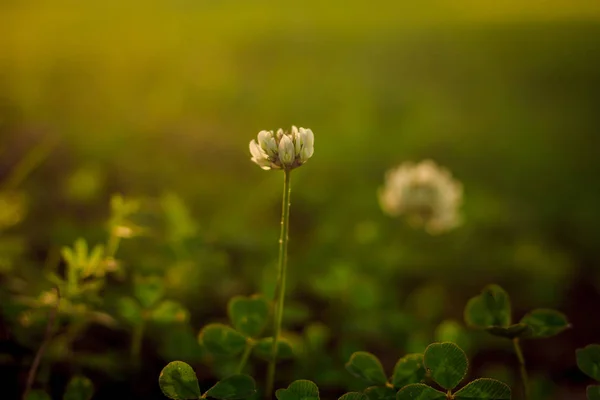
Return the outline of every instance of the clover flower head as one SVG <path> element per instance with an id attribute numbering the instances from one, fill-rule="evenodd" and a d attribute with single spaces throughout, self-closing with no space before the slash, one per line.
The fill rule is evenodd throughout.
<path id="1" fill-rule="evenodd" d="M 447 169 L 440 167 L 434 162 L 430 160 L 424 160 L 417 164 L 408 162 L 390 170 L 386 174 L 384 186 L 379 190 L 379 201 L 384 212 L 391 216 L 406 216 L 412 224 L 425 227 L 428 232 L 434 234 L 443 232 L 454 228 L 460 224 L 461 220 L 459 209 L 462 203 L 463 191 L 461 183 L 453 178 L 451 174 Z"/>
<path id="2" fill-rule="evenodd" d="M 290 132 L 284 132 L 281 128 L 276 132 L 263 130 L 258 133 L 257 139 L 253 139 L 250 143 L 250 152 L 252 156 L 251 160 L 265 170 L 274 169 L 279 169 L 290 170 L 298 167 L 305 163 L 314 154 L 314 135 L 311 129 L 298 128 L 293 125 Z"/>

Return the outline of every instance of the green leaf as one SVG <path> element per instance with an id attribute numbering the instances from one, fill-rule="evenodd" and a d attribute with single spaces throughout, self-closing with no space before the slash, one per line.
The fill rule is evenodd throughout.
<path id="1" fill-rule="evenodd" d="M 427 369 L 431 371 L 431 376 L 433 380 L 446 390 L 452 390 L 462 381 L 466 374 L 468 366 L 468 362 L 465 352 L 452 342 L 445 342 L 443 343 L 435 343 L 428 346 L 424 354 L 424 363 Z"/>
<path id="2" fill-rule="evenodd" d="M 273 337 L 268 337 L 260 340 L 256 343 L 253 350 L 255 355 L 264 360 L 269 361 L 272 359 L 272 355 Z M 277 359 L 279 360 L 293 358 L 294 354 L 291 344 L 284 338 L 280 338 L 277 343 Z"/>
<path id="3" fill-rule="evenodd" d="M 381 363 L 378 358 L 371 353 L 360 351 L 352 354 L 349 360 L 345 365 L 346 369 L 353 375 L 361 378 L 370 383 L 378 385 L 385 385 L 387 382 L 387 378 Z"/>
<path id="4" fill-rule="evenodd" d="M 61 254 L 63 258 L 67 264 L 70 268 L 75 268 L 77 263 L 77 260 L 73 251 L 67 246 L 63 246 L 61 249 Z"/>
<path id="5" fill-rule="evenodd" d="M 92 382 L 87 378 L 83 376 L 74 376 L 69 382 L 65 390 L 65 393 L 63 397 L 64 400 L 89 400 L 92 398 L 94 391 L 94 387 Z"/>
<path id="6" fill-rule="evenodd" d="M 458 400 L 511 400 L 511 391 L 508 385 L 493 379 L 483 378 L 481 379 L 477 379 L 471 382 L 453 395 Z"/>
<path id="7" fill-rule="evenodd" d="M 154 307 L 159 300 L 164 296 L 164 287 L 162 279 L 157 276 L 149 276 L 145 277 L 141 276 L 136 276 L 134 280 L 134 294 L 142 306 L 144 308 L 148 309 Z"/>
<path id="8" fill-rule="evenodd" d="M 577 349 L 576 354 L 577 364 L 580 370 L 592 378 L 599 382 L 600 382 L 600 345 L 596 344 L 591 344 L 582 349 Z"/>
<path id="9" fill-rule="evenodd" d="M 130 297 L 123 297 L 118 300 L 117 305 L 117 309 L 118 313 L 126 322 L 132 326 L 138 326 L 143 323 L 143 319 L 142 310 L 138 302 L 134 299 Z"/>
<path id="10" fill-rule="evenodd" d="M 277 390 L 275 395 L 278 400 L 319 400 L 319 391 L 317 386 L 314 382 L 307 380 L 296 380 L 289 385 L 287 389 L 281 389 Z"/>
<path id="11" fill-rule="evenodd" d="M 224 379 L 218 382 L 204 394 L 206 396 L 218 399 L 229 400 L 244 399 L 249 397 L 256 392 L 256 385 L 254 379 L 247 375 L 241 374 L 237 374 Z"/>
<path id="12" fill-rule="evenodd" d="M 563 313 L 550 309 L 537 309 L 532 311 L 523 317 L 520 322 L 526 324 L 531 327 L 532 331 L 527 337 L 534 338 L 546 338 L 554 336 L 569 328 L 571 326 L 567 318 Z"/>
<path id="13" fill-rule="evenodd" d="M 386 386 L 373 386 L 366 389 L 364 393 L 368 398 L 370 400 L 396 400 L 396 390 Z"/>
<path id="14" fill-rule="evenodd" d="M 246 346 L 246 337 L 241 334 L 229 326 L 222 324 L 209 324 L 203 328 L 199 335 L 200 342 L 205 346 L 207 350 L 216 355 L 229 356 L 234 356 L 242 352 Z"/>
<path id="15" fill-rule="evenodd" d="M 365 394 L 358 392 L 350 392 L 345 394 L 338 398 L 338 400 L 369 400 L 368 398 Z"/>
<path id="16" fill-rule="evenodd" d="M 74 247 L 76 259 L 76 264 L 78 269 L 83 267 L 87 263 L 88 247 L 86 240 L 82 238 L 78 238 L 74 243 Z"/>
<path id="17" fill-rule="evenodd" d="M 529 336 L 533 332 L 531 327 L 529 325 L 522 323 L 517 323 L 519 324 L 514 324 L 507 327 L 493 326 L 486 328 L 486 331 L 492 334 L 492 335 L 506 338 L 511 339 Z"/>
<path id="18" fill-rule="evenodd" d="M 192 367 L 185 363 L 180 361 L 173 361 L 163 368 L 159 377 L 159 385 L 164 395 L 175 400 L 198 399 L 201 395 L 196 375 Z"/>
<path id="19" fill-rule="evenodd" d="M 445 393 L 441 392 L 430 387 L 424 384 L 412 384 L 406 386 L 399 391 L 396 396 L 396 400 L 445 400 L 447 397 Z"/>
<path id="20" fill-rule="evenodd" d="M 173 323 L 182 322 L 186 322 L 189 318 L 189 313 L 185 307 L 179 303 L 174 301 L 169 300 L 165 300 L 160 303 L 151 311 L 150 316 L 151 320 L 158 323 L 168 324 Z"/>
<path id="21" fill-rule="evenodd" d="M 33 390 L 28 393 L 26 398 L 24 399 L 27 400 L 52 400 L 51 398 L 45 391 L 41 390 Z"/>
<path id="22" fill-rule="evenodd" d="M 409 354 L 399 359 L 395 366 L 391 381 L 394 387 L 399 389 L 409 384 L 418 383 L 424 378 L 426 372 L 423 360 L 423 354 Z"/>
<path id="23" fill-rule="evenodd" d="M 465 307 L 464 316 L 466 324 L 478 328 L 486 328 L 492 326 L 508 327 L 511 323 L 511 310 L 510 299 L 507 293 L 498 285 L 488 285 L 483 290 L 481 294 L 470 299 Z"/>
<path id="24" fill-rule="evenodd" d="M 586 392 L 588 400 L 600 400 L 600 386 L 596 385 L 591 385 L 587 387 Z"/>
<path id="25" fill-rule="evenodd" d="M 269 315 L 269 303 L 263 296 L 255 295 L 251 297 L 237 296 L 231 299 L 228 304 L 228 314 L 234 328 L 245 335 L 252 337 L 258 337 L 264 329 L 267 323 Z"/>

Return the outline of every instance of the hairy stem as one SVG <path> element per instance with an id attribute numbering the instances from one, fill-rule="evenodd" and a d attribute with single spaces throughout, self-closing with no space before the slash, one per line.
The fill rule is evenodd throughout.
<path id="1" fill-rule="evenodd" d="M 529 400 L 529 383 L 528 376 L 526 368 L 525 361 L 520 344 L 519 339 L 514 337 L 513 341 L 514 349 L 520 364 L 520 373 L 522 382 L 524 397 L 525 400 Z"/>
<path id="2" fill-rule="evenodd" d="M 279 244 L 279 251 L 278 274 L 275 295 L 275 310 L 273 334 L 272 357 L 269 363 L 267 375 L 266 389 L 265 394 L 267 399 L 271 399 L 273 391 L 274 379 L 279 337 L 280 337 L 284 305 L 286 273 L 287 265 L 287 253 L 289 224 L 290 202 L 290 195 L 291 191 L 290 178 L 291 172 L 288 170 L 284 170 L 284 183 L 282 207 L 281 230 Z"/>
<path id="3" fill-rule="evenodd" d="M 60 301 L 60 291 L 56 286 L 54 289 L 57 295 L 56 299 L 56 303 L 50 312 L 42 344 L 41 345 L 36 354 L 32 364 L 29 371 L 24 392 L 23 393 L 23 399 L 25 400 L 31 390 L 35 377 L 38 368 L 46 348 L 51 339 L 55 321 Z"/>

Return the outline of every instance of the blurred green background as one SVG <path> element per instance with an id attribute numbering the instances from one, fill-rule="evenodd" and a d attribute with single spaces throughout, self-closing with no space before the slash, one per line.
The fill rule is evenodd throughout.
<path id="1" fill-rule="evenodd" d="M 574 329 L 546 342 L 530 342 L 525 349 L 532 374 L 554 382 L 554 394 L 539 398 L 560 399 L 582 394 L 587 380 L 575 367 L 574 348 L 600 341 L 599 296 L 600 183 L 600 4 L 597 0 L 507 1 L 332 2 L 212 1 L 110 1 L 86 3 L 5 0 L 0 3 L 0 180 L 3 191 L 17 192 L 23 220 L 1 233 L 0 248 L 4 303 L 9 302 L 18 279 L 22 292 L 35 296 L 45 284 L 39 270 L 58 263 L 58 249 L 83 236 L 92 244 L 105 239 L 110 195 L 117 193 L 142 200 L 141 235 L 123 243 L 119 255 L 129 273 L 107 287 L 106 308 L 110 310 L 111 299 L 127 292 L 132 273 L 163 275 L 170 295 L 190 308 L 191 321 L 183 327 L 148 333 L 143 346 L 144 369 L 115 375 L 109 368 L 77 367 L 93 377 L 99 399 L 125 393 L 132 398 L 163 398 L 154 381 L 165 362 L 187 358 L 205 381 L 215 377 L 190 339 L 205 323 L 224 320 L 227 300 L 234 294 L 273 293 L 283 174 L 263 171 L 249 161 L 248 143 L 260 130 L 299 125 L 315 131 L 316 152 L 307 165 L 293 172 L 287 328 L 301 336 L 306 326 L 327 327 L 330 336 L 319 353 L 281 368 L 279 387 L 298 377 L 316 380 L 324 392 L 338 393 L 357 384 L 342 367 L 352 350 L 376 352 L 390 371 L 398 357 L 436 340 L 436 327 L 447 318 L 461 322 L 465 301 L 493 281 L 511 292 L 515 317 L 534 307 L 555 307 L 570 316 Z M 448 234 L 430 236 L 380 212 L 376 194 L 386 170 L 400 163 L 430 158 L 449 169 L 465 186 L 464 225 Z M 468 335 L 473 376 L 495 373 L 510 381 L 517 372 L 509 347 L 471 331 Z M 18 393 L 33 347 L 10 334 L 15 321 L 4 316 L 2 371 L 15 377 L 12 393 Z M 127 329 L 92 330 L 82 335 L 81 348 L 99 355 L 128 347 Z M 44 376 L 57 397 L 74 367 L 63 364 Z M 261 380 L 265 364 L 255 363 L 252 372 Z"/>

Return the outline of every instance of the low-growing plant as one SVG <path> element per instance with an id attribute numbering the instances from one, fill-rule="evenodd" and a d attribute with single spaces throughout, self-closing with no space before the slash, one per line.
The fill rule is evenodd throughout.
<path id="1" fill-rule="evenodd" d="M 178 302 L 164 299 L 164 286 L 162 277 L 152 275 L 148 276 L 143 276 L 139 275 L 134 277 L 133 284 L 133 297 L 125 296 L 120 298 L 118 302 L 118 310 L 120 315 L 132 328 L 132 338 L 130 350 L 132 358 L 136 361 L 139 356 L 142 341 L 146 327 L 148 323 L 165 324 L 188 321 L 189 313 L 185 307 Z"/>
<path id="2" fill-rule="evenodd" d="M 428 346 L 424 353 L 423 362 L 432 380 L 445 391 L 441 391 L 421 383 L 410 384 L 402 388 L 397 394 L 396 399 L 401 400 L 421 399 L 426 400 L 439 400 L 446 399 L 469 400 L 477 399 L 486 400 L 511 400 L 511 390 L 507 385 L 497 380 L 488 378 L 481 378 L 471 381 L 457 391 L 453 392 L 458 385 L 464 380 L 468 367 L 468 359 L 463 350 L 453 343 L 445 342 L 443 343 L 434 343 Z"/>
<path id="3" fill-rule="evenodd" d="M 210 353 L 218 357 L 234 357 L 242 354 L 236 369 L 236 373 L 242 373 L 251 353 L 264 360 L 271 361 L 273 337 L 261 337 L 268 322 L 271 308 L 269 303 L 262 295 L 254 295 L 250 297 L 238 296 L 231 299 L 228 304 L 228 314 L 231 325 L 213 323 L 205 326 L 199 333 L 199 340 Z M 293 353 L 291 345 L 285 340 L 279 339 L 278 344 L 277 356 L 279 360 L 292 357 Z"/>
<path id="4" fill-rule="evenodd" d="M 464 311 L 465 322 L 471 327 L 482 329 L 495 336 L 503 337 L 512 341 L 515 353 L 519 361 L 522 382 L 525 398 L 529 398 L 529 382 L 525 360 L 520 343 L 520 339 L 533 339 L 548 338 L 556 335 L 571 327 L 566 316 L 561 312 L 550 309 L 535 309 L 526 314 L 518 323 L 513 323 L 510 298 L 507 292 L 498 285 L 487 285 L 482 291 L 481 294 L 470 299 L 467 304 Z"/>
<path id="5" fill-rule="evenodd" d="M 278 389 L 275 394 L 278 400 L 318 400 L 320 399 L 318 386 L 313 382 L 309 380 L 296 380 L 290 384 L 286 389 Z M 349 392 L 339 397 L 338 400 L 368 400 L 367 396 L 359 392 Z"/>
<path id="6" fill-rule="evenodd" d="M 346 369 L 355 376 L 359 377 L 373 386 L 368 387 L 363 393 L 371 400 L 402 400 L 421 399 L 425 400 L 450 399 L 460 399 L 471 400 L 476 399 L 503 400 L 510 399 L 510 389 L 506 384 L 493 379 L 483 378 L 472 381 L 456 392 L 452 392 L 466 376 L 468 362 L 466 354 L 456 344 L 448 342 L 430 344 L 423 354 L 409 354 L 399 359 L 395 366 L 392 376 L 388 379 L 380 361 L 373 354 L 365 352 L 357 352 L 352 355 L 346 365 Z M 423 383 L 428 377 L 445 390 L 445 393 Z"/>
<path id="7" fill-rule="evenodd" d="M 576 358 L 579 369 L 600 384 L 600 344 L 592 344 L 576 351 Z M 600 400 L 600 385 L 589 385 L 586 390 L 588 400 Z"/>
<path id="8" fill-rule="evenodd" d="M 227 304 L 228 323 L 209 323 L 199 331 L 197 343 L 186 323 L 184 334 L 200 351 L 200 357 L 185 359 L 193 364 L 208 354 L 215 368 L 232 361 L 237 364 L 234 369 L 221 368 L 217 375 L 223 378 L 203 392 L 193 367 L 182 361 L 172 361 L 162 369 L 158 381 L 164 395 L 175 400 L 216 398 L 222 400 L 256 399 L 260 394 L 271 400 L 275 383 L 276 363 L 294 355 L 293 332 L 282 333 L 286 284 L 290 214 L 291 172 L 312 157 L 314 150 L 314 135 L 310 129 L 292 127 L 291 131 L 262 131 L 250 143 L 251 160 L 265 170 L 278 169 L 284 173 L 280 234 L 275 291 L 273 301 L 261 294 L 232 297 Z M 93 322 L 115 328 L 117 321 L 103 305 L 108 275 L 131 278 L 131 295 L 117 296 L 116 315 L 131 329 L 130 355 L 133 361 L 138 361 L 145 332 L 152 326 L 187 322 L 190 314 L 184 305 L 169 298 L 178 294 L 174 291 L 168 292 L 162 272 L 127 271 L 116 256 L 121 240 L 139 234 L 143 230 L 130 219 L 139 211 L 140 203 L 117 195 L 112 198 L 107 241 L 93 246 L 84 238 L 78 238 L 71 247 L 63 247 L 60 253 L 65 272 L 47 271 L 46 289 L 37 297 L 20 296 L 18 300 L 28 308 L 21 319 L 26 323 L 35 316 L 48 319 L 46 335 L 32 363 L 23 400 L 46 400 L 50 398 L 45 391 L 33 388 L 37 370 L 48 344 L 53 342 L 52 361 L 66 354 L 73 361 L 73 342 Z M 426 320 L 406 342 L 410 353 L 397 360 L 391 375 L 386 372 L 381 362 L 374 354 L 364 351 L 353 352 L 345 366 L 347 371 L 368 385 L 362 392 L 354 391 L 342 395 L 338 400 L 511 400 L 511 388 L 500 380 L 480 378 L 464 383 L 469 365 L 468 357 L 458 344 L 467 344 L 462 324 L 447 319 L 437 326 L 433 339 L 428 336 L 441 317 L 442 309 L 433 307 Z M 385 185 L 379 192 L 380 206 L 390 216 L 405 216 L 411 224 L 422 227 L 432 235 L 456 228 L 461 222 L 462 185 L 448 171 L 429 160 L 418 164 L 406 163 L 387 173 Z M 554 337 L 571 326 L 565 314 L 551 309 L 534 309 L 514 324 L 509 295 L 499 285 L 489 285 L 478 295 L 469 300 L 463 312 L 467 325 L 510 340 L 519 362 L 524 398 L 531 397 L 521 340 Z M 183 242 L 195 235 L 197 226 L 189 220 L 188 209 L 175 194 L 164 194 L 160 200 L 167 222 L 166 242 L 180 262 L 194 258 Z M 301 341 L 305 359 L 299 360 L 304 372 L 311 372 L 318 360 L 327 360 L 323 368 L 336 369 L 335 362 L 324 357 L 312 359 L 313 355 L 324 356 L 327 350 L 324 343 L 330 332 L 325 325 L 313 324 L 304 327 L 303 337 L 295 336 L 296 344 Z M 277 400 L 320 400 L 319 388 L 314 381 L 296 380 L 274 393 Z M 583 372 L 600 383 L 600 345 L 591 345 L 577 351 L 577 364 Z M 63 400 L 90 400 L 94 392 L 93 382 L 82 376 L 74 376 L 66 387 Z M 253 377 L 246 373 L 252 355 L 268 362 L 264 391 L 258 389 Z M 15 223 L 21 213 L 18 196 L 6 199 L 0 196 L 0 203 L 6 203 L 8 211 L 0 215 L 0 230 Z M 436 299 L 443 285 L 434 285 L 415 292 L 414 297 Z M 358 342 L 341 338 L 343 359 L 355 349 Z M 587 387 L 588 400 L 600 400 L 600 385 Z M 54 336 L 54 318 L 61 320 L 63 333 Z M 339 282 L 340 292 L 346 292 L 347 280 Z M 331 291 L 327 280 L 323 285 L 325 291 Z M 409 320 L 403 325 L 413 328 Z M 333 273 L 331 281 L 339 278 Z M 298 325 L 306 322 L 306 315 Z"/>
<path id="9" fill-rule="evenodd" d="M 381 363 L 376 356 L 368 352 L 360 351 L 352 354 L 345 367 L 351 374 L 362 379 L 373 386 L 366 390 L 377 391 L 378 393 L 387 392 L 394 389 L 397 390 L 409 384 L 421 382 L 424 379 L 426 372 L 423 361 L 423 354 L 414 353 L 403 356 L 396 363 L 391 377 L 388 379 Z"/>
<path id="10" fill-rule="evenodd" d="M 192 367 L 188 364 L 180 361 L 173 361 L 163 368 L 159 377 L 159 384 L 161 389 L 165 396 L 175 400 L 186 400 L 212 398 L 223 400 L 231 400 L 244 399 L 253 395 L 256 391 L 256 387 L 254 379 L 248 375 L 240 374 L 232 375 L 220 381 L 203 393 L 201 392 L 196 374 Z"/>

